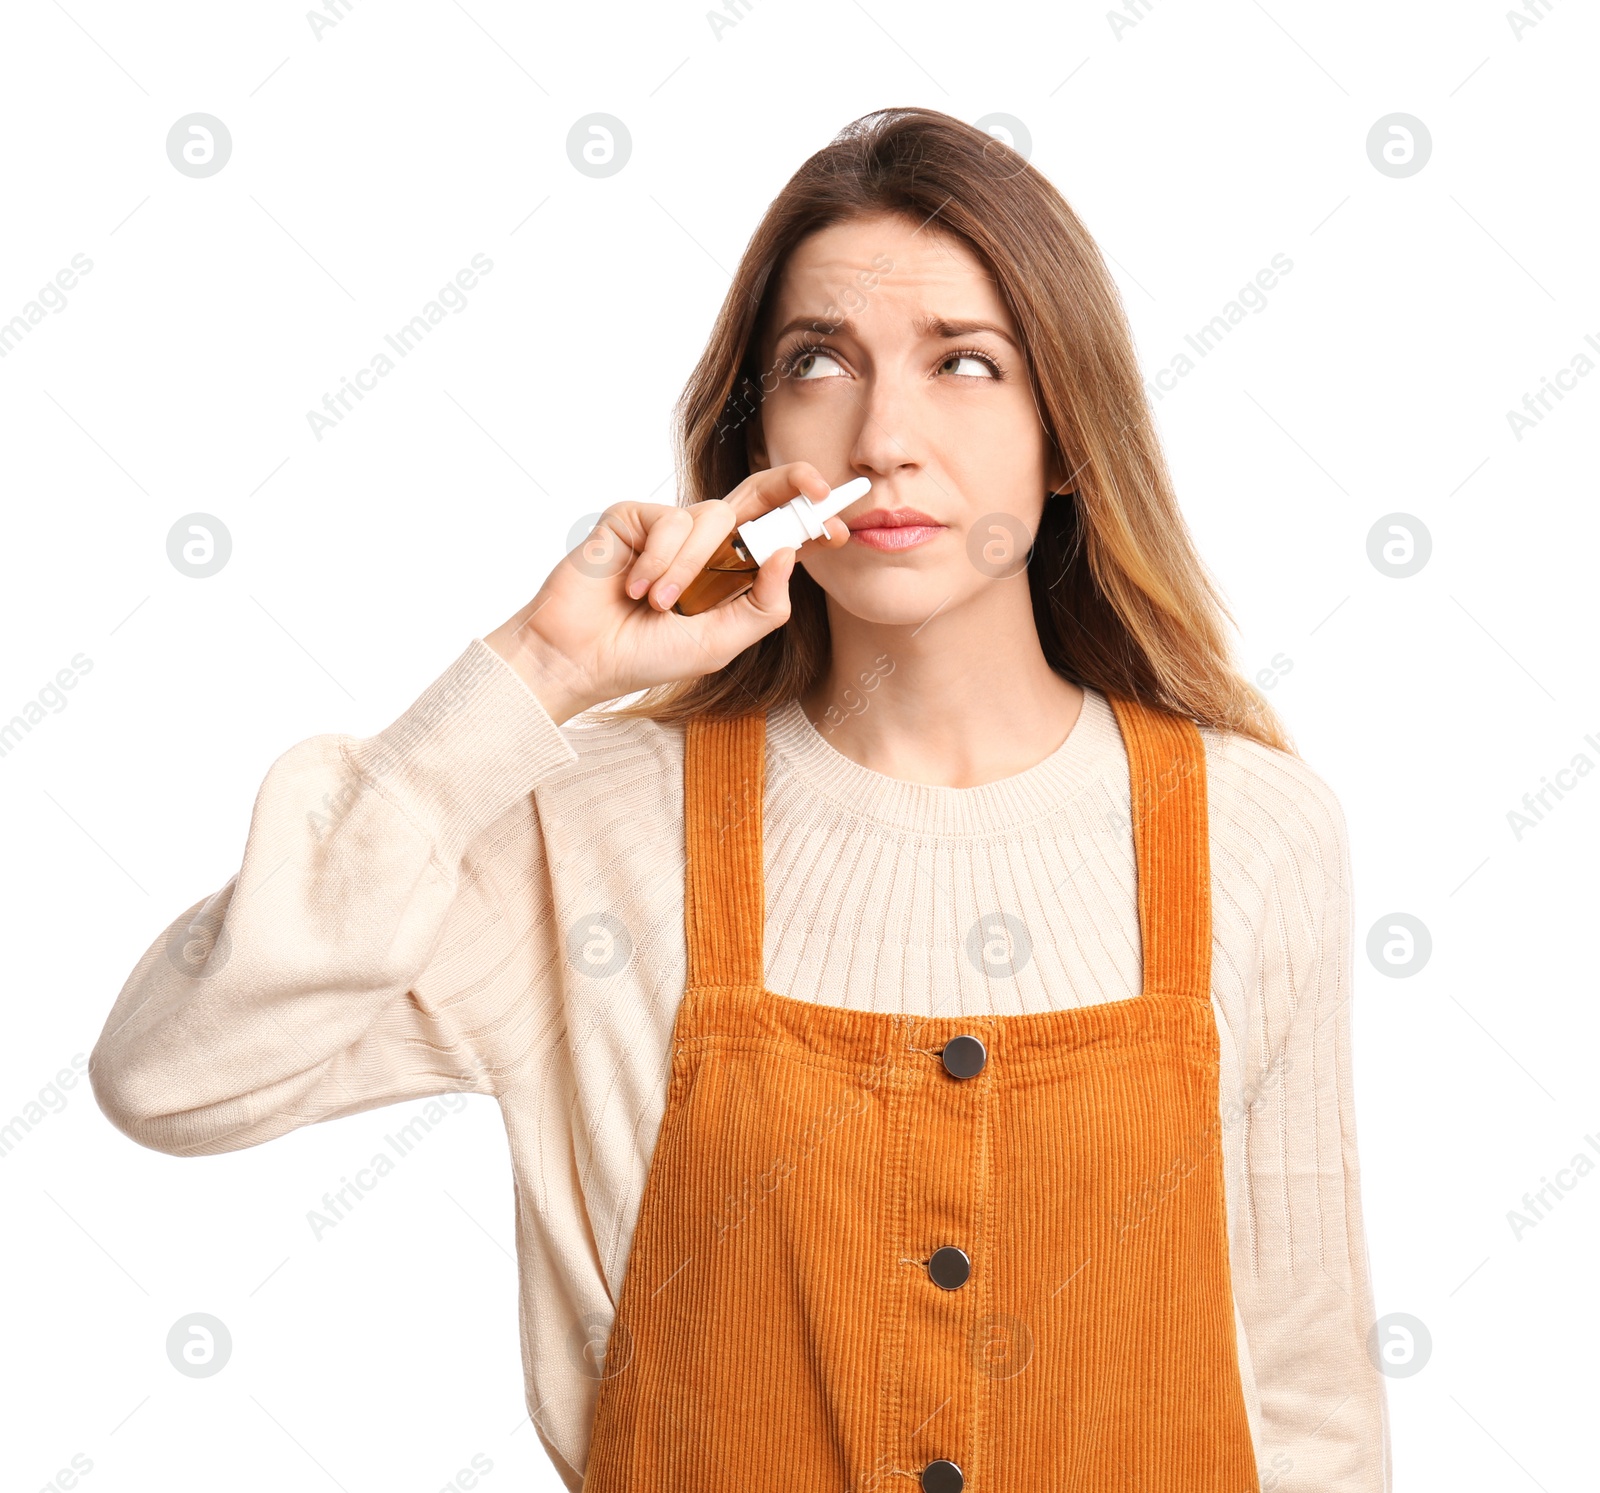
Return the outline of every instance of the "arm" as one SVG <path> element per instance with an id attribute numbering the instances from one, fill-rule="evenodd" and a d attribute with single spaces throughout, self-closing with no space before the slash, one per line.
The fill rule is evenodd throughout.
<path id="1" fill-rule="evenodd" d="M 1277 753 L 1254 764 L 1254 854 L 1248 893 L 1223 914 L 1247 918 L 1259 960 L 1227 998 L 1236 1059 L 1230 1092 L 1237 1121 L 1231 1186 L 1242 1195 L 1233 1216 L 1235 1297 L 1259 1394 L 1262 1488 L 1270 1493 L 1387 1493 L 1391 1481 L 1386 1384 L 1367 1353 L 1374 1311 L 1361 1207 L 1351 1062 L 1353 947 L 1348 837 L 1344 814 L 1333 792 L 1301 760 Z"/>
<path id="2" fill-rule="evenodd" d="M 146 951 L 123 986 L 91 1055 L 89 1075 L 98 1103 L 117 1128 L 146 1147 L 178 1155 L 210 1154 L 255 1145 L 302 1125 L 447 1090 L 496 1092 L 480 1028 L 463 994 L 429 973 L 453 907 L 465 898 L 463 862 L 472 839 L 517 806 L 540 778 L 573 762 L 577 755 L 530 687 L 481 640 L 477 639 L 390 727 L 368 739 L 325 734 L 297 744 L 273 762 L 257 794 L 240 870 L 215 894 L 185 911 Z"/>

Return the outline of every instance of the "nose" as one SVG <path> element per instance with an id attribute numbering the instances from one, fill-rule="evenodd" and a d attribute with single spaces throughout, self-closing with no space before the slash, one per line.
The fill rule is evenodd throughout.
<path id="1" fill-rule="evenodd" d="M 855 435 L 850 454 L 851 472 L 879 479 L 921 464 L 921 436 L 908 394 L 895 374 L 876 370 L 861 382 Z"/>

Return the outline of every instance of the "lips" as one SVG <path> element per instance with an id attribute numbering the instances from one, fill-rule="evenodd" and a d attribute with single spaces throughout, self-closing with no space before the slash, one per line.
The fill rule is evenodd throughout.
<path id="1" fill-rule="evenodd" d="M 847 526 L 853 533 L 866 529 L 890 529 L 915 526 L 939 528 L 944 526 L 925 512 L 910 508 L 899 508 L 892 510 L 879 508 L 846 520 Z"/>
<path id="2" fill-rule="evenodd" d="M 947 527 L 920 510 L 909 508 L 876 509 L 845 521 L 851 532 L 851 543 L 882 551 L 903 551 L 925 543 L 944 531 Z"/>

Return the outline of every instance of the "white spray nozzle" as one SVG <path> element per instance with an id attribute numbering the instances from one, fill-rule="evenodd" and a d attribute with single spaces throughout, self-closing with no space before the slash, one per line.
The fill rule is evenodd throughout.
<path id="1" fill-rule="evenodd" d="M 825 522 L 871 489 L 871 479 L 862 476 L 834 488 L 822 502 L 813 502 L 802 494 L 775 510 L 738 526 L 738 532 L 751 556 L 760 565 L 781 547 L 798 548 L 809 540 L 824 537 L 826 533 Z"/>
<path id="2" fill-rule="evenodd" d="M 836 515 L 851 503 L 868 492 L 872 485 L 869 478 L 862 476 L 847 482 L 831 490 L 827 498 L 818 504 L 802 498 L 794 501 L 805 501 L 819 525 L 828 518 Z"/>

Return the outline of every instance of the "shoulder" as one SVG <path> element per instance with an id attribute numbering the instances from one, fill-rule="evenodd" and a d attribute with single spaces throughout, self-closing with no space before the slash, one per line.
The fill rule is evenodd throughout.
<path id="1" fill-rule="evenodd" d="M 1208 808 L 1213 849 L 1243 870 L 1254 868 L 1272 877 L 1290 876 L 1305 889 L 1330 878 L 1342 887 L 1348 884 L 1349 843 L 1346 816 L 1333 786 L 1301 757 L 1235 732 L 1200 728 L 1206 756 Z"/>
<path id="2" fill-rule="evenodd" d="M 566 722 L 561 728 L 562 733 L 577 755 L 577 759 L 567 770 L 569 774 L 623 770 L 645 764 L 681 767 L 684 748 L 684 727 L 682 723 L 666 723 L 649 718 L 619 716 L 601 711 Z"/>
<path id="3" fill-rule="evenodd" d="M 592 857 L 597 847 L 618 834 L 626 839 L 631 832 L 642 837 L 681 817 L 684 728 L 681 723 L 665 723 L 645 718 L 609 716 L 603 712 L 564 724 L 560 731 L 575 755 L 572 761 L 538 781 L 533 792 L 547 836 L 585 845 Z"/>

